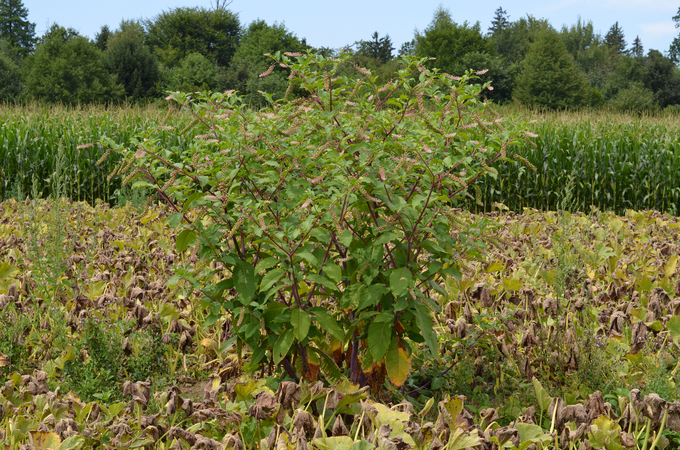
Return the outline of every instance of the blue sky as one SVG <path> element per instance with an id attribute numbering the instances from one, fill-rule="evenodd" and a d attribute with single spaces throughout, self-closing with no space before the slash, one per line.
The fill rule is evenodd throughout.
<path id="1" fill-rule="evenodd" d="M 576 22 L 578 16 L 593 22 L 595 29 L 604 35 L 615 21 L 619 21 L 629 45 L 638 34 L 646 51 L 652 48 L 666 52 L 671 42 L 680 30 L 674 28 L 672 17 L 677 13 L 680 2 L 671 0 L 566 0 L 542 1 L 494 0 L 453 1 L 429 0 L 347 0 L 335 1 L 301 0 L 234 0 L 228 8 L 238 13 L 242 23 L 248 23 L 259 18 L 271 23 L 276 22 L 283 23 L 300 38 L 306 38 L 309 45 L 337 48 L 361 39 L 369 39 L 374 31 L 390 35 L 396 48 L 413 37 L 415 29 L 423 30 L 431 20 L 434 11 L 440 3 L 450 10 L 455 21 L 480 22 L 483 30 L 488 29 L 495 10 L 501 5 L 509 14 L 512 21 L 529 13 L 538 18 L 547 18 L 558 30 L 564 24 L 570 25 Z M 104 23 L 115 29 L 122 19 L 152 18 L 161 11 L 180 6 L 210 6 L 210 0 L 118 0 L 102 2 L 87 0 L 24 0 L 24 4 L 29 10 L 29 20 L 37 24 L 36 31 L 40 36 L 52 22 L 74 28 L 87 37 L 92 37 Z"/>

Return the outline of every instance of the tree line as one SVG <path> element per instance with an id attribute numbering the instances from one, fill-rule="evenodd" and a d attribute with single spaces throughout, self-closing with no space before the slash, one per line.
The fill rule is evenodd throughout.
<path id="1" fill-rule="evenodd" d="M 104 24 L 92 40 L 55 23 L 41 37 L 36 37 L 35 25 L 28 20 L 28 11 L 21 0 L 0 0 L 0 102 L 18 102 L 34 100 L 72 104 L 94 102 L 143 102 L 166 96 L 168 91 L 237 90 L 253 105 L 262 102 L 261 91 L 272 93 L 275 99 L 283 96 L 288 87 L 287 73 L 279 69 L 264 78 L 259 76 L 270 67 L 269 53 L 314 51 L 328 57 L 349 52 L 354 62 L 368 68 L 383 81 L 387 82 L 402 63 L 401 55 L 430 56 L 429 66 L 457 76 L 469 69 L 481 71 L 480 82 L 493 82 L 488 98 L 499 103 L 518 102 L 529 106 L 556 109 L 605 106 L 623 110 L 638 111 L 668 107 L 680 109 L 680 34 L 665 53 L 652 49 L 646 52 L 638 36 L 628 45 L 624 32 L 616 21 L 604 36 L 595 31 L 592 22 L 579 18 L 575 24 L 557 29 L 546 20 L 528 15 L 513 21 L 503 8 L 496 9 L 489 30 L 482 30 L 480 23 L 456 22 L 449 11 L 441 6 L 435 10 L 432 21 L 396 51 L 389 35 L 376 32 L 369 38 L 339 48 L 313 47 L 282 24 L 258 20 L 242 25 L 237 14 L 228 9 L 228 3 L 218 1 L 214 7 L 180 7 L 164 11 L 147 20 L 123 20 L 115 30 Z M 673 19 L 680 28 L 680 9 Z"/>

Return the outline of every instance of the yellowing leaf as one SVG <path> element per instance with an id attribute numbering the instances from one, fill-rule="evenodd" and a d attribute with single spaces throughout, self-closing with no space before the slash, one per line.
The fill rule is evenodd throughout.
<path id="1" fill-rule="evenodd" d="M 592 280 L 594 280 L 595 276 L 595 271 L 590 265 L 586 265 L 586 273 L 588 277 Z"/>
<path id="2" fill-rule="evenodd" d="M 18 267 L 10 265 L 9 261 L 4 263 L 0 264 L 0 280 L 8 279 L 9 278 L 13 277 L 21 271 Z"/>
<path id="3" fill-rule="evenodd" d="M 30 439 L 32 444 L 36 450 L 57 449 L 61 445 L 61 440 L 58 434 L 52 432 L 30 431 Z"/>
<path id="4" fill-rule="evenodd" d="M 492 273 L 500 271 L 504 269 L 505 269 L 505 264 L 502 262 L 497 260 L 489 264 L 484 271 L 486 273 Z"/>
<path id="5" fill-rule="evenodd" d="M 503 278 L 502 281 L 503 286 L 506 291 L 518 291 L 522 288 L 523 284 L 524 283 L 520 280 L 515 278 Z"/>
<path id="6" fill-rule="evenodd" d="M 402 348 L 398 345 L 398 339 L 394 338 L 392 341 L 385 358 L 387 371 L 391 382 L 398 387 L 402 386 L 406 379 L 410 371 L 411 363 L 410 358 L 406 350 Z"/>
<path id="7" fill-rule="evenodd" d="M 673 276 L 676 270 L 678 262 L 678 258 L 677 255 L 672 255 L 667 261 L 664 265 L 663 269 L 666 277 L 670 277 Z"/>
<path id="8" fill-rule="evenodd" d="M 609 224 L 611 228 L 615 234 L 618 234 L 619 232 L 622 228 L 624 224 L 623 223 L 619 218 L 617 218 L 612 221 Z"/>

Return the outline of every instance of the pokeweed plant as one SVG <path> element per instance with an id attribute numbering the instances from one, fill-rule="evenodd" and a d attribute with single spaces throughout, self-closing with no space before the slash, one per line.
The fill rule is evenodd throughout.
<path id="1" fill-rule="evenodd" d="M 456 77 L 424 68 L 425 59 L 404 58 L 403 67 L 387 85 L 379 86 L 371 72 L 342 57 L 336 59 L 310 54 L 276 54 L 264 76 L 281 69 L 289 71 L 290 87 L 285 98 L 276 100 L 263 92 L 269 106 L 259 110 L 250 109 L 236 93 L 171 94 L 168 98 L 194 117 L 193 125 L 205 129 L 188 149 L 165 149 L 151 133 L 136 140 L 132 152 L 105 140 L 109 147 L 125 156 L 113 174 L 125 175 L 124 184 L 154 189 L 171 209 L 170 223 L 181 228 L 176 241 L 177 250 L 212 262 L 213 271 L 203 277 L 186 266 L 177 268 L 175 281 L 183 277 L 211 306 L 210 325 L 226 310 L 233 330 L 228 345 L 236 342 L 240 357 L 246 345 L 251 351 L 249 368 L 253 370 L 263 364 L 284 369 L 290 377 L 317 380 L 320 372 L 331 382 L 348 376 L 351 382 L 380 386 L 388 375 L 393 385 L 402 386 L 410 370 L 411 343 L 424 343 L 434 355 L 439 349 L 431 312 L 440 310 L 433 296 L 445 276 L 459 276 L 458 261 L 468 249 L 454 238 L 455 211 L 453 207 L 480 175 L 498 176 L 491 165 L 498 160 L 515 157 L 510 147 L 530 136 L 525 124 L 504 120 L 491 111 L 482 94 L 489 86 L 468 84 L 479 72 Z M 357 78 L 337 75 L 339 67 L 353 64 Z M 294 89 L 305 94 L 293 100 L 287 97 Z"/>

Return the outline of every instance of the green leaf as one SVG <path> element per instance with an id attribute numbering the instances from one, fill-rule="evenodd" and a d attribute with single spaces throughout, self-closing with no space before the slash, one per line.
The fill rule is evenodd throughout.
<path id="1" fill-rule="evenodd" d="M 179 233 L 176 239 L 176 248 L 178 253 L 183 253 L 188 247 L 188 246 L 192 244 L 196 238 L 196 232 L 190 229 L 186 229 Z"/>
<path id="2" fill-rule="evenodd" d="M 446 446 L 447 450 L 464 450 L 468 448 L 472 448 L 476 447 L 481 443 L 481 439 L 478 435 L 478 431 L 474 430 L 468 435 L 461 427 L 456 427 L 450 438 Z"/>
<path id="3" fill-rule="evenodd" d="M 318 438 L 314 439 L 312 443 L 314 447 L 320 450 L 353 450 L 354 441 L 351 437 L 345 436 L 333 436 L 335 437 Z M 370 448 L 373 448 L 372 444 Z"/>
<path id="4" fill-rule="evenodd" d="M 177 212 L 170 215 L 168 219 L 168 223 L 172 228 L 176 228 L 179 224 L 183 218 L 183 214 L 181 212 Z"/>
<path id="5" fill-rule="evenodd" d="M 384 244 L 392 241 L 399 237 L 399 235 L 394 233 L 388 232 L 389 233 L 384 233 L 378 237 L 374 243 L 374 245 L 382 245 Z"/>
<path id="6" fill-rule="evenodd" d="M 336 384 L 345 378 L 332 358 L 324 352 L 310 345 L 307 349 L 315 353 L 319 356 L 320 360 L 321 368 L 323 372 L 326 377 L 331 383 Z"/>
<path id="7" fill-rule="evenodd" d="M 387 312 L 384 312 L 376 316 L 369 326 L 368 333 L 368 346 L 374 361 L 380 361 L 385 355 L 389 347 L 392 340 L 392 326 L 394 316 Z"/>
<path id="8" fill-rule="evenodd" d="M 250 302 L 255 296 L 257 286 L 255 273 L 251 264 L 243 261 L 239 261 L 233 270 L 233 275 L 234 285 L 240 297 L 242 303 Z"/>
<path id="9" fill-rule="evenodd" d="M 326 263 L 323 268 L 326 273 L 326 276 L 334 282 L 339 283 L 342 281 L 342 270 L 339 265 L 332 263 Z"/>
<path id="10" fill-rule="evenodd" d="M 403 385 L 410 371 L 411 363 L 410 358 L 406 350 L 398 345 L 398 338 L 394 338 L 391 342 L 385 358 L 387 371 L 390 380 L 395 386 L 399 387 Z"/>
<path id="11" fill-rule="evenodd" d="M 338 289 L 336 284 L 330 281 L 330 280 L 323 276 L 315 274 L 311 274 L 307 275 L 308 279 L 321 285 L 328 289 L 333 291 L 337 291 Z"/>
<path id="12" fill-rule="evenodd" d="M 197 176 L 197 178 L 201 187 L 203 187 L 208 183 L 209 179 L 209 177 L 205 176 Z"/>
<path id="13" fill-rule="evenodd" d="M 552 399 L 542 385 L 538 379 L 534 377 L 532 381 L 537 401 L 539 407 L 542 412 L 547 410 L 552 400 Z"/>
<path id="14" fill-rule="evenodd" d="M 85 441 L 84 436 L 80 435 L 73 435 L 64 440 L 58 448 L 57 450 L 71 450 L 79 448 L 84 445 Z"/>
<path id="15" fill-rule="evenodd" d="M 313 313 L 315 319 L 322 329 L 330 334 L 335 338 L 341 341 L 345 340 L 344 339 L 344 333 L 333 316 L 324 309 L 319 307 L 310 309 Z"/>
<path id="16" fill-rule="evenodd" d="M 259 262 L 255 268 L 255 273 L 258 273 L 264 270 L 266 270 L 277 265 L 279 263 L 279 259 L 274 257 L 270 257 L 264 259 Z"/>
<path id="17" fill-rule="evenodd" d="M 680 316 L 672 316 L 668 321 L 666 325 L 674 342 L 680 345 Z"/>
<path id="18" fill-rule="evenodd" d="M 546 442 L 552 439 L 550 435 L 546 434 L 540 426 L 535 424 L 517 423 L 516 426 L 520 436 L 520 444 L 531 443 Z"/>
<path id="19" fill-rule="evenodd" d="M 265 274 L 261 282 L 260 287 L 260 292 L 266 291 L 282 278 L 285 273 L 284 269 L 273 269 Z"/>
<path id="20" fill-rule="evenodd" d="M 395 296 L 398 297 L 404 295 L 411 283 L 412 279 L 412 275 L 410 270 L 406 267 L 402 267 L 400 268 L 394 269 L 390 275 L 390 288 Z"/>
<path id="21" fill-rule="evenodd" d="M 305 339 L 308 335 L 311 323 L 311 316 L 306 311 L 296 308 L 291 311 L 291 317 L 290 322 L 293 327 L 295 336 L 299 342 Z"/>
<path id="22" fill-rule="evenodd" d="M 202 192 L 195 192 L 194 194 L 190 195 L 188 199 L 185 202 L 182 208 L 182 212 L 186 212 L 194 201 L 201 199 L 205 194 Z"/>
<path id="23" fill-rule="evenodd" d="M 312 253 L 308 252 L 300 252 L 295 255 L 303 259 L 309 263 L 312 267 L 316 269 L 317 268 L 319 263 L 317 259 Z"/>
<path id="24" fill-rule="evenodd" d="M 439 353 L 439 345 L 436 332 L 434 331 L 432 317 L 431 317 L 429 308 L 418 301 L 414 301 L 414 305 L 417 324 L 433 357 L 438 357 Z"/>
<path id="25" fill-rule="evenodd" d="M 352 232 L 348 230 L 344 230 L 342 234 L 339 236 L 339 240 L 344 246 L 349 247 L 353 239 L 353 237 Z"/>
<path id="26" fill-rule="evenodd" d="M 310 231 L 310 235 L 315 238 L 321 243 L 327 246 L 330 242 L 330 235 L 327 230 L 320 228 L 315 228 Z"/>
<path id="27" fill-rule="evenodd" d="M 280 335 L 273 347 L 274 359 L 274 364 L 279 364 L 284 358 L 288 353 L 293 342 L 295 338 L 294 333 L 292 329 L 287 329 Z"/>

